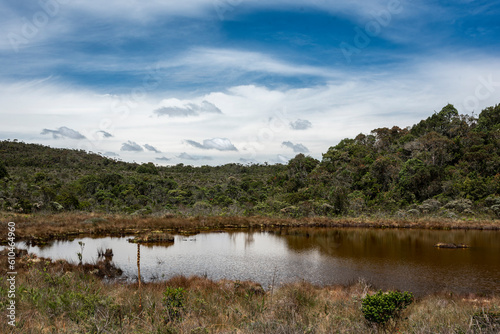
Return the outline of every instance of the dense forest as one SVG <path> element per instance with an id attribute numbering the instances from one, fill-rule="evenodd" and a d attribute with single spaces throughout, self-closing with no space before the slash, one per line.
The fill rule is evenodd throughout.
<path id="1" fill-rule="evenodd" d="M 439 111 L 409 128 L 379 128 L 351 139 L 345 139 L 324 153 L 321 161 L 299 154 L 285 165 L 254 164 L 250 165 L 233 164 L 195 167 L 181 164 L 167 167 L 157 166 L 152 163 L 142 164 L 122 162 L 84 151 L 52 148 L 40 145 L 11 141 L 0 141 L 0 210 L 28 213 L 74 210 L 150 215 L 267 215 L 284 217 L 386 215 L 399 217 L 425 215 L 448 217 L 500 217 L 500 105 L 484 109 L 478 117 L 462 115 L 450 104 Z"/>

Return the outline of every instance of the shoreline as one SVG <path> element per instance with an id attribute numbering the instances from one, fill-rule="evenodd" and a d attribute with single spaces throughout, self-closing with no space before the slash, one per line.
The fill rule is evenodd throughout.
<path id="1" fill-rule="evenodd" d="M 158 217 L 150 216 L 136 216 L 117 214 L 108 214 L 81 212 L 76 212 L 52 214 L 16 214 L 4 212 L 0 212 L 1 226 L 6 228 L 6 224 L 11 221 L 16 224 L 16 240 L 21 241 L 45 242 L 51 240 L 66 239 L 82 235 L 136 235 L 156 231 L 167 232 L 179 234 L 195 234 L 203 231 L 290 228 L 310 227 L 315 228 L 378 228 L 383 229 L 392 228 L 415 229 L 448 230 L 500 230 L 500 219 L 450 219 L 433 217 L 407 218 L 353 217 L 340 217 L 336 218 L 320 217 L 304 218 L 300 219 L 256 216 L 209 216 L 183 217 L 167 215 Z M 6 234 L 0 237 L 0 245 L 7 243 Z"/>
<path id="2" fill-rule="evenodd" d="M 95 271 L 103 267 L 103 263 L 77 265 L 63 261 L 54 261 L 20 254 L 16 259 L 19 266 L 18 284 L 20 297 L 18 302 L 17 325 L 19 332 L 39 332 L 43 329 L 52 328 L 59 332 L 88 332 L 99 325 L 109 333 L 164 332 L 173 333 L 276 333 L 303 333 L 307 332 L 326 333 L 336 332 L 345 333 L 353 332 L 374 333 L 380 332 L 365 320 L 361 311 L 362 300 L 368 295 L 373 295 L 378 289 L 360 279 L 348 285 L 317 286 L 306 282 L 297 282 L 274 286 L 267 290 L 252 281 L 212 280 L 197 276 L 176 276 L 166 281 L 150 283 L 106 283 Z M 398 333 L 448 333 L 465 332 L 496 333 L 500 326 L 500 297 L 495 295 L 461 294 L 442 292 L 416 297 L 403 316 L 397 323 Z M 2 321 L 0 329 L 6 332 L 10 328 Z M 178 310 L 176 317 L 169 317 L 169 312 Z M 7 283 L 4 279 L 0 284 L 0 288 L 6 288 Z M 7 260 L 2 256 L 2 262 Z"/>
<path id="3" fill-rule="evenodd" d="M 16 254 L 17 286 L 19 293 L 17 320 L 18 332 L 40 332 L 48 327 L 60 332 L 88 332 L 100 327 L 110 333 L 156 332 L 161 333 L 314 333 L 379 333 L 378 329 L 366 321 L 361 310 L 363 299 L 377 292 L 378 288 L 368 281 L 354 280 L 350 283 L 320 286 L 303 281 L 274 285 L 266 290 L 256 282 L 223 279 L 213 280 L 198 276 L 175 276 L 164 281 L 150 282 L 107 282 L 105 276 L 120 273 L 111 263 L 104 260 L 80 264 L 38 257 L 21 252 Z M 413 221 L 373 219 L 336 219 L 314 218 L 299 220 L 258 217 L 133 217 L 75 213 L 54 215 L 1 215 L 2 225 L 10 221 L 16 222 L 16 231 L 33 232 L 32 238 L 74 237 L 89 233 L 88 229 L 102 233 L 107 225 L 110 233 L 141 232 L 161 229 L 186 233 L 221 230 L 289 228 L 312 227 L 335 227 L 433 229 L 449 230 L 454 229 L 499 230 L 499 221 L 445 221 L 421 220 Z M 500 298 L 497 294 L 459 293 L 442 291 L 417 296 L 396 324 L 399 333 L 471 333 L 479 331 L 483 333 L 497 333 L 500 327 Z M 2 276 L 6 276 L 7 257 L 1 255 Z M 0 289 L 8 289 L 8 281 L 0 280 Z M 0 331 L 10 330 L 6 323 L 1 322 Z M 169 317 L 171 311 L 178 312 L 179 316 Z M 177 298 L 175 304 L 167 298 Z"/>

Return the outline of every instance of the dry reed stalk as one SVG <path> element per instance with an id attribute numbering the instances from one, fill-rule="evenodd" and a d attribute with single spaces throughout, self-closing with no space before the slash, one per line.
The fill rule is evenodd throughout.
<path id="1" fill-rule="evenodd" d="M 142 300 L 141 285 L 140 266 L 140 244 L 137 244 L 137 258 L 138 276 L 138 283 L 139 301 L 139 307 L 141 314 L 142 312 Z"/>

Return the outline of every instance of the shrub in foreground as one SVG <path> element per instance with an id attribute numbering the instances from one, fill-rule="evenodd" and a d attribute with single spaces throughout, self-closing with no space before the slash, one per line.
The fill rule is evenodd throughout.
<path id="1" fill-rule="evenodd" d="M 380 290 L 375 294 L 366 296 L 362 302 L 362 312 L 366 320 L 370 323 L 375 325 L 379 328 L 385 329 L 392 319 L 395 323 L 401 316 L 401 312 L 413 302 L 413 296 L 411 292 L 406 292 L 390 291 L 385 293 Z"/>
<path id="2" fill-rule="evenodd" d="M 168 286 L 163 294 L 163 301 L 164 307 L 166 314 L 165 318 L 166 322 L 170 322 L 180 320 L 184 311 L 185 307 L 185 298 L 186 292 L 183 288 L 179 287 L 180 288 L 175 288 Z"/>

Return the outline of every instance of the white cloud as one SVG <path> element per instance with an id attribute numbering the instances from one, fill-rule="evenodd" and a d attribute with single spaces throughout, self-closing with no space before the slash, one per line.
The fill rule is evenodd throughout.
<path id="1" fill-rule="evenodd" d="M 112 152 L 104 152 L 103 154 L 104 156 L 113 157 L 117 157 L 120 156 L 116 153 Z"/>
<path id="2" fill-rule="evenodd" d="M 274 162 L 282 164 L 287 164 L 290 159 L 289 157 L 279 154 L 276 157 L 276 158 Z"/>
<path id="3" fill-rule="evenodd" d="M 193 162 L 202 163 L 203 159 L 186 153 L 184 138 L 208 138 L 209 142 L 198 142 L 200 146 L 213 148 L 210 158 L 212 164 L 249 160 L 258 162 L 277 161 L 276 156 L 284 151 L 281 144 L 285 141 L 300 143 L 309 149 L 311 156 L 320 159 L 323 152 L 343 138 L 352 138 L 361 132 L 366 133 L 377 127 L 409 126 L 439 110 L 448 103 L 454 104 L 461 113 L 478 113 L 484 108 L 499 103 L 500 81 L 500 61 L 493 58 L 482 58 L 475 61 L 451 59 L 443 55 L 439 61 L 423 59 L 418 65 L 395 68 L 383 74 L 366 72 L 362 77 L 346 71 L 344 81 L 335 81 L 324 85 L 292 89 L 275 89 L 254 85 L 234 86 L 223 90 L 182 99 L 175 93 L 151 94 L 135 101 L 128 96 L 113 96 L 64 85 L 50 79 L 33 82 L 0 82 L 0 99 L 2 103 L 0 130 L 0 139 L 14 138 L 53 146 L 91 150 L 95 152 L 118 152 L 124 143 L 148 143 L 154 147 L 167 147 L 173 164 L 187 160 L 190 155 Z M 179 106 L 194 104 L 200 106 L 204 100 L 217 107 L 222 113 L 201 113 L 196 117 L 155 117 L 151 111 L 167 105 L 175 105 L 175 98 Z M 69 129 L 74 129 L 87 139 L 75 140 L 56 139 L 39 133 L 42 128 L 60 131 L 53 124 L 63 124 Z M 157 153 L 148 150 L 136 151 L 120 151 L 121 158 L 125 161 L 138 160 L 142 162 L 155 161 Z M 296 131 L 289 126 L 298 120 L 306 120 L 314 124 L 314 131 Z M 114 135 L 104 139 L 99 130 Z M 219 150 L 232 145 L 239 150 Z M 230 138 L 229 142 L 212 140 Z"/>
<path id="4" fill-rule="evenodd" d="M 230 69 L 240 71 L 243 73 L 256 72 L 261 72 L 278 74 L 288 76 L 306 75 L 315 76 L 333 79 L 340 77 L 340 72 L 332 69 L 291 63 L 279 59 L 261 52 L 214 48 L 201 48 L 197 47 L 182 55 L 176 60 L 161 63 L 161 68 L 175 68 L 181 66 L 187 66 L 194 75 L 214 76 L 218 73 L 226 72 Z"/>
<path id="5" fill-rule="evenodd" d="M 301 119 L 297 119 L 296 121 L 292 122 L 290 122 L 290 127 L 294 130 L 304 130 L 308 129 L 312 127 L 312 123 L 310 121 Z"/>
<path id="6" fill-rule="evenodd" d="M 110 138 L 114 136 L 110 133 L 106 131 L 100 130 L 101 131 L 97 131 L 96 134 L 100 134 L 101 135 L 105 138 Z"/>
<path id="7" fill-rule="evenodd" d="M 140 152 L 144 151 L 144 149 L 139 145 L 135 142 L 131 141 L 126 142 L 128 143 L 122 143 L 121 151 Z"/>
<path id="8" fill-rule="evenodd" d="M 185 152 L 183 152 L 177 156 L 179 159 L 186 160 L 190 160 L 194 161 L 201 160 L 213 160 L 213 158 L 209 156 L 193 155 L 191 155 Z"/>
<path id="9" fill-rule="evenodd" d="M 204 113 L 208 113 L 221 114 L 221 110 L 213 104 L 205 100 L 200 103 L 187 102 L 183 102 L 177 99 L 171 99 L 165 100 L 160 104 L 165 105 L 153 111 L 159 116 L 163 116 L 166 115 L 170 117 L 180 117 L 197 116 Z"/>
<path id="10" fill-rule="evenodd" d="M 78 140 L 84 139 L 87 138 L 77 131 L 64 126 L 63 127 L 59 127 L 57 130 L 43 129 L 41 133 L 42 135 L 51 134 L 53 134 L 52 135 L 54 139 L 63 138 L 77 139 Z"/>
<path id="11" fill-rule="evenodd" d="M 144 147 L 145 148 L 149 151 L 151 151 L 157 153 L 161 153 L 161 151 L 160 151 L 153 146 L 148 144 L 145 144 Z"/>
<path id="12" fill-rule="evenodd" d="M 203 144 L 201 144 L 195 141 L 191 140 L 185 140 L 186 143 L 194 147 L 207 150 L 212 149 L 214 149 L 220 151 L 237 151 L 237 148 L 233 145 L 229 139 L 225 138 L 213 138 L 211 139 L 207 139 L 203 140 Z"/>
<path id="13" fill-rule="evenodd" d="M 302 144 L 298 143 L 299 144 L 295 144 L 290 141 L 284 141 L 283 143 L 282 141 L 282 146 L 287 147 L 291 149 L 296 153 L 309 153 L 309 149 Z"/>

